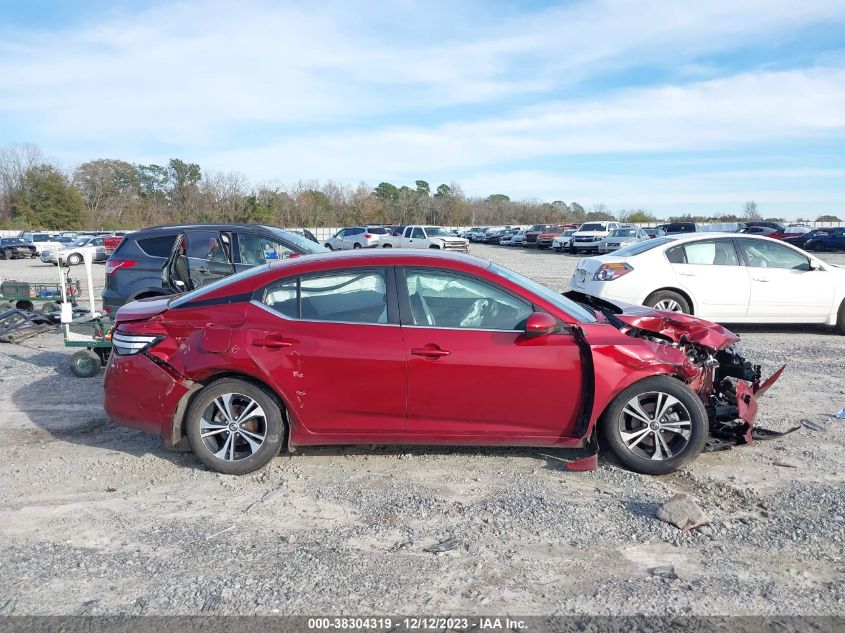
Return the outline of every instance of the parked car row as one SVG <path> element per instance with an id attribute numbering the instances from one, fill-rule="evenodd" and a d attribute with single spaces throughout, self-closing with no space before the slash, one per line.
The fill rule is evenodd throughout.
<path id="1" fill-rule="evenodd" d="M 439 226 L 423 225 L 399 225 L 388 228 L 383 226 L 349 227 L 342 229 L 326 241 L 325 246 L 328 250 L 345 250 L 365 248 L 426 248 L 468 252 L 468 240 L 457 235 Z"/>

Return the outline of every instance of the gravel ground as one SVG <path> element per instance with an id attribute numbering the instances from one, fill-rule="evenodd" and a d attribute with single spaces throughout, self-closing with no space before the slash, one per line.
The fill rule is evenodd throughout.
<path id="1" fill-rule="evenodd" d="M 0 345 L 0 419 L 5 458 L 0 463 L 0 614 L 484 614 L 845 614 L 845 470 L 842 463 L 845 422 L 825 415 L 845 406 L 845 338 L 818 327 L 739 327 L 747 356 L 770 372 L 787 362 L 785 375 L 761 402 L 760 424 L 783 431 L 806 418 L 823 425 L 824 431 L 800 430 L 786 438 L 702 456 L 687 469 L 669 476 L 649 477 L 627 472 L 605 456 L 597 472 L 567 473 L 560 462 L 574 453 L 560 450 L 349 447 L 311 448 L 275 459 L 267 469 L 241 478 L 209 473 L 189 454 L 167 452 L 156 438 L 112 425 L 101 410 L 101 380 L 73 378 L 59 335 L 47 334 L 21 345 Z M 565 255 L 474 245 L 473 252 L 506 265 L 558 289 L 565 289 L 576 259 Z M 653 518 L 657 505 L 678 491 L 696 495 L 712 522 L 685 533 Z M 0 276 L 52 280 L 56 269 L 36 262 L 0 262 Z M 444 540 L 453 548 L 440 554 L 425 551 Z M 676 574 L 655 575 L 652 569 L 672 565 Z"/>

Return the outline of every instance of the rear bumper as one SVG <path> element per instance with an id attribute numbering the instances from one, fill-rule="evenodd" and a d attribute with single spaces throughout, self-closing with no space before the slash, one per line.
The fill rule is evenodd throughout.
<path id="1" fill-rule="evenodd" d="M 155 363 L 143 353 L 127 356 L 119 356 L 113 353 L 110 358 L 104 380 L 104 408 L 108 416 L 114 423 L 164 437 L 171 438 L 174 416 L 181 400 L 191 389 L 189 381 L 179 379 Z"/>

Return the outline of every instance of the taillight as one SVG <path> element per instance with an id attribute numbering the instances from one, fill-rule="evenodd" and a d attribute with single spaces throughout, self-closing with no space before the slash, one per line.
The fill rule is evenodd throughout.
<path id="1" fill-rule="evenodd" d="M 112 335 L 112 342 L 114 351 L 119 355 L 133 355 L 143 351 L 151 347 L 164 337 L 157 335 L 147 335 L 129 334 L 119 331 L 115 331 Z"/>
<path id="2" fill-rule="evenodd" d="M 608 263 L 600 266 L 594 275 L 594 280 L 601 281 L 612 281 L 632 271 L 633 269 L 630 265 L 623 263 Z"/>
<path id="3" fill-rule="evenodd" d="M 134 260 L 112 260 L 110 259 L 106 261 L 105 268 L 105 274 L 109 275 L 113 273 L 117 270 L 123 268 L 130 268 L 135 266 L 137 262 Z"/>
<path id="4" fill-rule="evenodd" d="M 364 234 L 364 236 L 362 236 L 366 239 L 370 239 L 374 236 L 371 234 Z"/>

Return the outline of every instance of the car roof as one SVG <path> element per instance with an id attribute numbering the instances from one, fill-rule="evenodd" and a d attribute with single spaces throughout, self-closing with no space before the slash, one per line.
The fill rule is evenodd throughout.
<path id="1" fill-rule="evenodd" d="M 379 266 L 392 265 L 403 266 L 426 263 L 436 264 L 449 261 L 463 264 L 468 266 L 486 269 L 491 266 L 491 262 L 475 256 L 432 249 L 422 249 L 418 251 L 410 249 L 379 249 L 371 250 L 360 249 L 356 250 L 310 254 L 306 257 L 289 258 L 273 262 L 268 266 L 273 269 L 280 267 L 306 265 L 320 267 L 324 262 L 329 264 L 339 262 L 341 266 L 351 266 L 370 265 Z"/>
<path id="2" fill-rule="evenodd" d="M 245 223 L 234 223 L 230 224 L 220 223 L 194 223 L 188 224 L 159 225 L 145 228 L 133 232 L 131 236 L 136 237 L 140 234 L 156 233 L 159 232 L 163 233 L 193 229 L 242 230 L 247 230 L 264 229 L 272 232 L 279 231 L 290 231 L 290 229 L 269 225 L 264 225 Z"/>

